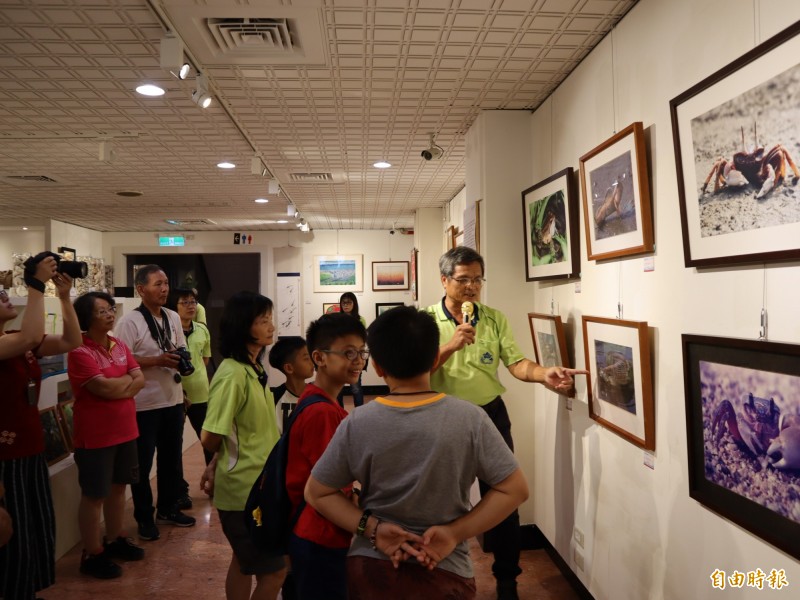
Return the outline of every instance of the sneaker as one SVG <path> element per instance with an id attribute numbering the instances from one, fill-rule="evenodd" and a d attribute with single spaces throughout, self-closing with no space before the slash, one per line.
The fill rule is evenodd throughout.
<path id="1" fill-rule="evenodd" d="M 138 534 L 140 539 L 148 541 L 158 540 L 160 536 L 159 530 L 153 521 L 147 522 L 138 522 Z"/>
<path id="2" fill-rule="evenodd" d="M 105 551 L 95 555 L 90 555 L 84 550 L 81 558 L 80 569 L 81 573 L 101 579 L 110 579 L 122 576 L 122 568 L 111 560 L 108 556 Z"/>
<path id="3" fill-rule="evenodd" d="M 187 493 L 180 497 L 177 502 L 176 506 L 178 510 L 190 510 L 193 506 L 193 502 L 191 498 Z"/>
<path id="4" fill-rule="evenodd" d="M 132 538 L 119 536 L 112 542 L 104 544 L 105 552 L 111 557 L 127 561 L 136 561 L 144 559 L 144 550 L 133 542 Z"/>
<path id="5" fill-rule="evenodd" d="M 183 514 L 180 510 L 176 510 L 168 514 L 163 514 L 159 512 L 156 513 L 156 522 L 160 524 L 171 524 L 180 527 L 190 527 L 195 525 L 197 519 Z"/>

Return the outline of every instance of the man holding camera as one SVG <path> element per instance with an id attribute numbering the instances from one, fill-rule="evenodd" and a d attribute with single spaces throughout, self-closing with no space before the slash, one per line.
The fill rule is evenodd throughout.
<path id="1" fill-rule="evenodd" d="M 184 422 L 183 394 L 181 383 L 181 372 L 187 373 L 191 368 L 180 318 L 177 313 L 164 307 L 169 293 L 169 283 L 165 272 L 157 265 L 147 265 L 140 268 L 136 274 L 134 283 L 142 301 L 141 306 L 120 318 L 115 335 L 129 346 L 145 377 L 145 387 L 135 396 L 139 437 L 137 441 L 140 472 L 139 483 L 131 485 L 134 504 L 134 516 L 138 524 L 139 537 L 144 540 L 157 540 L 160 535 L 155 522 L 187 527 L 195 525 L 195 519 L 182 513 L 178 508 L 180 492 L 179 484 L 182 479 L 182 441 Z M 156 449 L 158 451 L 157 466 L 157 480 L 158 496 L 154 518 L 153 498 L 149 478 Z"/>

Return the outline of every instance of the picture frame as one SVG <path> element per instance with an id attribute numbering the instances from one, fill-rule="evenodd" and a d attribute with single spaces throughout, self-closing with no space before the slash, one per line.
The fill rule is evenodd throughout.
<path id="1" fill-rule="evenodd" d="M 670 107 L 683 241 L 685 267 L 699 267 L 768 262 L 800 259 L 800 188 L 796 186 L 800 173 L 786 158 L 793 158 L 796 165 L 800 156 L 790 154 L 800 131 L 795 103 L 785 104 L 784 99 L 795 94 L 800 82 L 800 22 L 796 22 L 671 100 Z M 783 162 L 786 178 L 775 176 L 772 189 L 765 191 L 760 187 L 771 166 L 774 174 L 779 172 Z M 747 166 L 751 162 L 756 165 L 755 170 Z M 755 143 L 761 153 L 751 146 Z"/>
<path id="2" fill-rule="evenodd" d="M 526 281 L 576 277 L 580 269 L 580 257 L 578 203 L 573 169 L 568 167 L 531 186 L 521 192 L 522 201 L 526 274 Z"/>
<path id="3" fill-rule="evenodd" d="M 531 312 L 528 316 L 530 330 L 534 348 L 535 359 L 538 364 L 544 367 L 559 366 L 571 368 L 566 341 L 564 325 L 559 315 Z M 575 387 L 564 396 L 575 397 Z"/>
<path id="4" fill-rule="evenodd" d="M 37 357 L 37 361 L 40 367 L 42 379 L 58 374 L 65 373 L 67 369 L 67 353 L 41 357 Z"/>
<path id="5" fill-rule="evenodd" d="M 588 260 L 602 260 L 651 252 L 655 249 L 648 173 L 643 126 L 641 122 L 634 122 L 587 153 L 580 158 L 580 175 Z"/>
<path id="6" fill-rule="evenodd" d="M 363 292 L 363 261 L 361 253 L 351 255 L 317 255 L 313 257 L 313 288 L 315 293 L 328 292 Z"/>
<path id="7" fill-rule="evenodd" d="M 74 405 L 75 399 L 62 402 L 57 404 L 58 414 L 67 447 L 70 450 L 74 450 Z"/>
<path id="8" fill-rule="evenodd" d="M 418 300 L 417 267 L 417 255 L 418 251 L 416 248 L 412 248 L 410 255 L 410 289 L 413 302 Z"/>
<path id="9" fill-rule="evenodd" d="M 323 309 L 322 314 L 328 314 L 332 313 L 341 312 L 341 308 L 338 302 L 336 303 L 323 303 Z"/>
<path id="10" fill-rule="evenodd" d="M 447 250 L 455 249 L 456 245 L 456 237 L 458 233 L 458 227 L 452 225 L 447 228 L 446 233 L 446 240 Z"/>
<path id="11" fill-rule="evenodd" d="M 73 261 L 77 260 L 77 254 L 75 248 L 64 247 L 62 246 L 57 249 L 59 255 L 61 255 L 62 259 L 69 261 Z"/>
<path id="12" fill-rule="evenodd" d="M 800 434 L 800 345 L 689 334 L 683 334 L 682 338 L 690 496 L 706 507 L 794 557 L 800 560 L 800 515 L 797 511 L 797 500 L 793 492 L 800 483 L 800 464 L 796 447 Z M 748 430 L 746 425 L 751 408 L 762 411 L 758 418 L 760 428 Z"/>
<path id="13" fill-rule="evenodd" d="M 39 411 L 40 415 L 40 420 L 44 431 L 45 457 L 49 467 L 67 457 L 70 453 L 69 448 L 66 442 L 63 431 L 60 424 L 56 407 L 54 406 Z"/>
<path id="14" fill-rule="evenodd" d="M 410 285 L 409 267 L 410 261 L 372 261 L 372 291 L 385 291 L 408 290 Z"/>
<path id="15" fill-rule="evenodd" d="M 74 395 L 72 387 L 68 379 L 63 379 L 65 380 L 57 382 L 57 403 L 67 402 L 74 399 Z"/>
<path id="16" fill-rule="evenodd" d="M 648 450 L 655 450 L 655 418 L 649 332 L 647 322 L 616 319 L 593 316 L 583 316 L 582 321 L 586 367 L 590 373 L 587 382 L 590 417 L 638 447 Z"/>
<path id="17" fill-rule="evenodd" d="M 376 318 L 381 315 L 385 312 L 399 306 L 404 306 L 404 302 L 387 302 L 383 303 L 376 303 L 376 311 L 375 309 Z"/>

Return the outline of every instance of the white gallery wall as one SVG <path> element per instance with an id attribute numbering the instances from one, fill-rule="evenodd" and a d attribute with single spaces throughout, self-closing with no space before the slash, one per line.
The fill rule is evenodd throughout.
<path id="1" fill-rule="evenodd" d="M 762 302 L 769 312 L 769 339 L 800 344 L 800 320 L 797 315 L 800 269 L 798 262 L 700 270 L 685 268 L 669 107 L 670 100 L 800 18 L 800 4 L 794 0 L 642 0 L 534 114 L 484 112 L 468 134 L 467 202 L 483 198 L 482 252 L 487 259 L 487 302 L 507 312 L 525 354 L 534 356 L 525 314 L 551 311 L 551 304 L 567 325 L 568 346 L 577 366 L 584 367 L 582 315 L 615 317 L 620 301 L 625 319 L 647 321 L 651 329 L 656 418 L 656 445 L 653 470 L 643 465 L 644 452 L 589 418 L 585 381 L 580 378 L 570 411 L 566 400 L 538 386 L 519 383 L 504 374 L 518 454 L 531 484 L 532 499 L 522 509 L 523 522 L 536 523 L 596 599 L 712 598 L 722 593 L 712 588 L 710 575 L 716 568 L 726 572 L 783 569 L 791 586 L 780 591 L 725 588 L 725 598 L 742 599 L 768 594 L 794 597 L 800 581 L 800 562 L 689 498 L 681 333 L 691 333 L 756 339 Z M 655 231 L 654 271 L 645 273 L 643 256 L 599 262 L 587 261 L 583 214 L 580 218 L 581 258 L 580 282 L 525 282 L 520 191 L 566 167 L 579 168 L 579 157 L 634 121 L 643 121 L 647 141 Z M 496 173 L 507 161 L 523 172 L 504 184 Z M 529 148 L 519 136 L 520 120 L 527 122 Z M 584 535 L 583 548 L 575 544 L 572 530 L 577 527 Z"/>

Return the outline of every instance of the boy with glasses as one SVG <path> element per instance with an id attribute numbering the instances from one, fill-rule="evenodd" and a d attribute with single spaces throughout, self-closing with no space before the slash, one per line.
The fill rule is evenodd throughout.
<path id="1" fill-rule="evenodd" d="M 303 500 L 304 489 L 312 469 L 324 451 L 339 425 L 349 414 L 335 401 L 344 384 L 354 384 L 358 379 L 370 353 L 365 349 L 366 330 L 361 322 L 343 313 L 325 314 L 309 326 L 306 336 L 307 346 L 316 369 L 316 381 L 308 384 L 299 399 L 298 407 L 313 396 L 322 396 L 328 401 L 317 403 L 302 412 L 292 426 L 290 433 L 286 475 L 286 487 L 294 512 L 301 511 L 291 534 L 289 544 L 292 574 L 296 583 L 297 596 L 300 600 L 323 598 L 333 600 L 346 599 L 345 560 L 352 537 L 350 533 L 336 526 L 321 516 Z M 353 494 L 349 484 L 343 491 L 349 498 Z"/>

